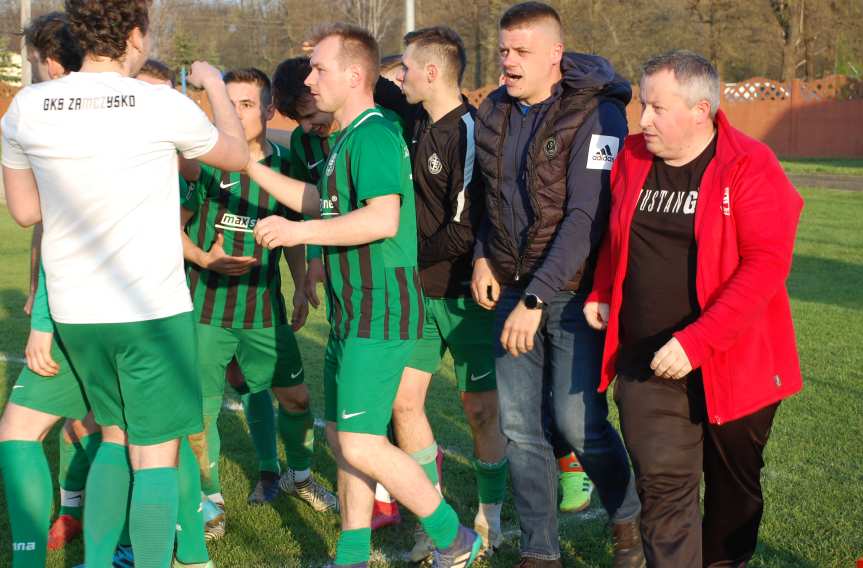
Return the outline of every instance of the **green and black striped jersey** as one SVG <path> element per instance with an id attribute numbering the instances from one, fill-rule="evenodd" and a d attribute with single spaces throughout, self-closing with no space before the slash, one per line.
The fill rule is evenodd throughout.
<path id="1" fill-rule="evenodd" d="M 278 215 L 296 219 L 301 217 L 286 209 L 247 176 L 236 172 L 226 172 L 201 164 L 201 175 L 196 182 L 190 183 L 181 197 L 181 206 L 195 213 L 185 230 L 193 242 L 203 250 L 209 250 L 219 234 L 223 234 L 225 254 L 236 256 L 255 256 L 260 264 L 243 276 L 229 276 L 188 264 L 187 277 L 197 319 L 200 323 L 230 328 L 260 328 L 286 324 L 288 320 L 286 306 L 282 295 L 279 265 L 282 249 L 268 250 L 256 244 L 253 233 L 254 226 L 259 220 L 272 215 Z M 286 175 L 290 168 L 289 149 L 269 141 L 273 153 L 261 162 Z"/>
<path id="2" fill-rule="evenodd" d="M 380 109 L 372 108 L 363 112 L 346 128 L 341 131 L 326 162 L 326 168 L 318 183 L 321 199 L 321 217 L 327 219 L 348 213 L 364 206 L 369 199 L 397 193 L 401 198 L 400 222 L 397 234 L 393 237 L 358 246 L 323 246 L 329 318 L 333 332 L 339 337 L 354 337 L 378 339 L 414 339 L 420 337 L 423 323 L 423 301 L 417 265 L 417 231 L 410 157 L 398 126 L 385 118 Z"/>

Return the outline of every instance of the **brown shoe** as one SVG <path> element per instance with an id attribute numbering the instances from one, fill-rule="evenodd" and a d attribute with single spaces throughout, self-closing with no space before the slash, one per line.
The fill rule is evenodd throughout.
<path id="1" fill-rule="evenodd" d="M 646 562 L 643 550 L 643 544 L 641 539 L 639 517 L 637 517 L 631 521 L 619 523 L 613 523 L 614 557 L 613 564 L 614 568 L 646 568 Z"/>
<path id="2" fill-rule="evenodd" d="M 562 568 L 563 566 L 560 559 L 550 560 L 527 557 L 522 557 L 520 562 L 513 568 Z"/>

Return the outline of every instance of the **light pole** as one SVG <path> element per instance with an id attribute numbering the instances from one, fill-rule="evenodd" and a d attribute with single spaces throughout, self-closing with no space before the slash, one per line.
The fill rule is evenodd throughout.
<path id="1" fill-rule="evenodd" d="M 26 42 L 22 36 L 21 43 L 21 80 L 22 86 L 27 86 L 31 84 L 31 70 L 27 55 L 27 47 Z M 31 18 L 31 0 L 20 0 L 20 22 L 22 31 L 29 23 Z"/>
<path id="2" fill-rule="evenodd" d="M 415 0 L 405 0 L 405 33 L 411 32 L 415 30 Z"/>

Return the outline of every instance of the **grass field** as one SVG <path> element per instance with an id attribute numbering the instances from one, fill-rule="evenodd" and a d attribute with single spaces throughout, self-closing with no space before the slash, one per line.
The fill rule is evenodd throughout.
<path id="1" fill-rule="evenodd" d="M 849 175 L 863 175 L 863 159 L 833 159 L 811 158 L 801 158 L 799 159 L 785 159 L 781 160 L 783 166 L 788 173 L 795 174 L 811 174 L 815 173 Z"/>
<path id="2" fill-rule="evenodd" d="M 863 450 L 863 357 L 860 346 L 863 329 L 863 193 L 803 190 L 806 206 L 796 248 L 794 270 L 789 282 L 805 379 L 805 391 L 782 405 L 768 447 L 764 480 L 766 507 L 759 548 L 751 567 L 849 568 L 863 552 Z M 229 510 L 228 535 L 210 548 L 219 567 L 321 566 L 334 552 L 338 526 L 335 515 L 321 516 L 294 500 L 281 496 L 273 507 L 251 508 L 245 504 L 255 476 L 255 460 L 241 414 L 225 411 L 220 422 L 223 433 L 222 477 Z M 473 476 L 467 460 L 471 444 L 454 389 L 454 378 L 448 366 L 434 381 L 428 409 L 439 441 L 449 452 L 444 467 L 446 495 L 466 521 L 473 519 L 475 496 Z M 0 250 L 5 266 L 0 278 L 0 353 L 21 357 L 29 324 L 21 311 L 26 293 L 28 233 L 14 226 L 5 210 L 0 210 Z M 588 512 L 560 519 L 566 567 L 611 567 L 611 544 L 605 526 L 607 520 L 596 498 Z M 317 416 L 322 414 L 321 360 L 327 328 L 322 311 L 317 311 L 299 337 Z M 403 566 L 402 555 L 411 542 L 412 520 L 399 527 L 382 530 L 374 535 L 376 566 Z M 502 552 L 483 566 L 512 566 L 517 560 L 517 530 L 511 503 L 507 503 L 503 515 L 511 537 Z M 321 435 L 316 445 L 315 470 L 324 483 L 332 488 L 336 468 Z M 10 533 L 5 516 L 5 502 L 0 499 L 0 566 L 9 566 Z M 51 568 L 73 566 L 82 560 L 82 547 L 78 544 L 48 558 Z M 0 362 L 0 404 L 5 398 L 22 365 Z M 56 463 L 55 435 L 50 436 L 45 445 L 53 468 Z"/>

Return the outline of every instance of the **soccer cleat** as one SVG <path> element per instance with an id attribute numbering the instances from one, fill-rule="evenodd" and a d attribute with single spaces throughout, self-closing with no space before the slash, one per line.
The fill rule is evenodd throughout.
<path id="1" fill-rule="evenodd" d="M 279 493 L 280 489 L 279 477 L 277 473 L 266 471 L 261 471 L 259 479 L 253 491 L 248 497 L 248 503 L 251 505 L 260 505 L 270 503 L 276 499 Z"/>
<path id="2" fill-rule="evenodd" d="M 225 536 L 226 528 L 226 512 L 224 504 L 215 503 L 210 500 L 205 498 L 203 501 L 203 511 L 205 522 L 205 528 L 204 533 L 206 541 L 218 540 Z"/>
<path id="3" fill-rule="evenodd" d="M 435 550 L 432 563 L 432 568 L 468 568 L 472 565 L 479 555 L 482 545 L 482 540 L 477 533 L 461 525 L 455 540 L 451 546 L 443 550 Z"/>
<path id="4" fill-rule="evenodd" d="M 419 524 L 414 531 L 415 544 L 409 553 L 409 561 L 416 563 L 421 563 L 432 557 L 435 550 L 435 546 L 422 527 Z"/>
<path id="5" fill-rule="evenodd" d="M 172 568 L 215 568 L 215 565 L 211 559 L 205 563 L 185 564 L 174 558 L 172 565 Z"/>
<path id="6" fill-rule="evenodd" d="M 489 526 L 488 521 L 484 518 L 481 519 L 478 513 L 474 521 L 474 530 L 480 537 L 482 541 L 482 551 L 485 556 L 491 556 L 497 548 L 501 546 L 504 540 L 499 521 L 491 524 L 497 526 Z"/>
<path id="7" fill-rule="evenodd" d="M 397 501 L 388 502 L 382 501 L 375 499 L 373 507 L 373 514 L 371 524 L 372 531 L 388 526 L 396 525 L 401 523 L 401 518 L 400 511 Z"/>
<path id="8" fill-rule="evenodd" d="M 51 526 L 48 537 L 48 550 L 58 550 L 63 548 L 70 542 L 81 536 L 83 530 L 82 521 L 70 515 L 65 514 L 59 516 Z"/>
<path id="9" fill-rule="evenodd" d="M 584 471 L 566 471 L 560 473 L 560 485 L 562 498 L 560 504 L 560 513 L 571 513 L 583 511 L 590 506 L 593 484 Z"/>
<path id="10" fill-rule="evenodd" d="M 134 568 L 135 564 L 133 551 L 131 546 L 119 545 L 115 551 L 113 559 L 112 568 Z"/>
<path id="11" fill-rule="evenodd" d="M 294 481 L 294 471 L 289 469 L 283 473 L 279 482 L 280 488 L 287 494 L 296 496 L 306 502 L 315 510 L 319 512 L 324 512 L 332 510 L 337 512 L 339 507 L 338 501 L 335 495 L 327 490 L 315 480 L 312 476 L 301 482 Z"/>

